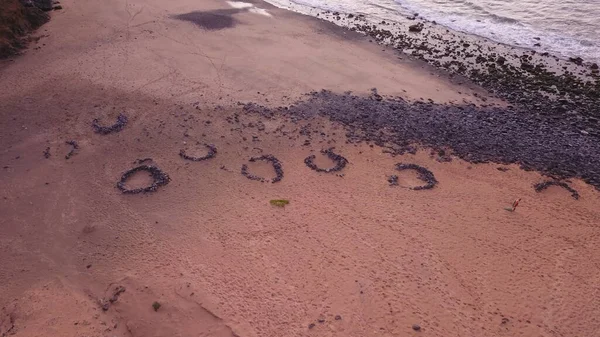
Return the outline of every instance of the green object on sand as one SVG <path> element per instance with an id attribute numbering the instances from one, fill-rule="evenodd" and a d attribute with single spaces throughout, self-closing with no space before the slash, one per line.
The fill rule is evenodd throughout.
<path id="1" fill-rule="evenodd" d="M 273 199 L 275 200 L 270 200 L 271 205 L 272 205 L 279 207 L 283 207 L 288 204 L 289 204 L 289 200 L 283 199 Z"/>
<path id="2" fill-rule="evenodd" d="M 152 306 L 154 310 L 154 311 L 158 311 L 158 310 L 161 306 L 161 304 L 160 303 L 155 301 L 156 302 L 153 302 Z"/>

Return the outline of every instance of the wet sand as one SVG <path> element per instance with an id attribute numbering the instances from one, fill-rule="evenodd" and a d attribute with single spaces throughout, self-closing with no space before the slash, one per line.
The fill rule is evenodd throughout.
<path id="1" fill-rule="evenodd" d="M 250 102 L 273 107 L 292 104 L 307 91 L 325 89 L 368 96 L 376 86 L 381 94 L 446 103 L 467 101 L 483 104 L 472 92 L 484 97 L 484 90 L 460 86 L 417 61 L 403 60 L 358 36 L 312 19 L 256 3 L 273 16 L 243 11 L 228 15 L 224 29 L 205 29 L 175 16 L 198 11 L 221 15 L 232 8 L 224 2 L 160 1 L 98 2 L 67 0 L 42 31 L 44 45 L 0 66 L 1 171 L 0 224 L 0 335 L 123 336 L 412 336 L 589 336 L 600 329 L 598 298 L 598 191 L 576 178 L 569 183 L 581 196 L 575 201 L 568 191 L 555 186 L 537 194 L 532 185 L 547 180 L 538 173 L 520 170 L 517 165 L 472 164 L 456 158 L 445 163 L 421 146 L 416 154 L 393 155 L 371 142 L 348 143 L 346 127 L 317 115 L 309 119 L 251 113 L 238 104 Z M 152 194 L 124 195 L 115 187 L 122 174 L 147 157 L 172 180 Z M 244 163 L 253 174 L 274 178 L 268 163 L 248 163 L 250 157 L 272 154 L 281 162 L 285 177 L 275 184 L 250 180 L 239 173 Z M 303 160 L 313 154 L 318 166 L 335 165 L 318 151 L 332 147 L 349 161 L 339 173 L 318 173 L 307 167 Z M 409 188 L 422 184 L 414 172 L 393 169 L 398 162 L 418 164 L 432 171 L 439 184 L 431 190 L 416 191 Z M 94 133 L 91 121 L 113 124 L 121 112 L 129 118 L 122 131 L 105 135 Z M 182 159 L 180 151 L 199 158 L 207 153 L 204 143 L 217 146 L 216 157 L 198 162 Z M 289 199 L 290 204 L 282 208 L 269 204 L 271 199 Z M 80 148 L 68 159 L 69 140 L 76 140 Z M 515 212 L 504 211 L 517 197 L 523 199 Z M 141 175 L 131 182 L 133 188 L 148 181 Z M 388 176 L 398 174 L 398 186 L 389 186 Z"/>

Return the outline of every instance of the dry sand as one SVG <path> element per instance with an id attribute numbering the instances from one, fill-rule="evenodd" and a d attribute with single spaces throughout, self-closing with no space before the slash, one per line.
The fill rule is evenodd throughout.
<path id="1" fill-rule="evenodd" d="M 374 86 L 382 93 L 447 102 L 477 101 L 472 89 L 458 86 L 419 63 L 400 59 L 365 39 L 312 19 L 256 3 L 273 16 L 244 12 L 230 15 L 232 27 L 210 31 L 173 17 L 190 12 L 231 9 L 225 2 L 213 1 L 62 1 L 63 7 L 39 33 L 47 35 L 22 56 L 0 65 L 0 145 L 0 309 L 0 336 L 318 336 L 595 336 L 600 330 L 599 193 L 578 180 L 571 184 L 582 194 L 578 202 L 558 187 L 536 194 L 531 185 L 544 179 L 538 174 L 513 167 L 503 173 L 494 165 L 473 165 L 457 160 L 443 164 L 431 158 L 428 151 L 393 158 L 376 146 L 346 144 L 343 127 L 318 119 L 309 122 L 316 133 L 311 146 L 302 146 L 306 137 L 298 132 L 302 122 L 243 114 L 235 103 L 248 100 L 266 104 L 289 103 L 309 90 L 353 91 L 366 94 Z M 124 196 L 114 186 L 124 171 L 135 166 L 132 161 L 150 156 L 173 180 L 153 194 Z M 249 157 L 269 153 L 282 161 L 286 177 L 276 185 L 251 181 L 238 173 Z M 431 191 L 414 191 L 405 187 L 418 183 L 410 172 L 400 174 L 400 187 L 389 187 L 386 178 L 398 162 L 415 162 L 432 170 L 440 184 Z M 305 157 L 331 145 L 351 162 L 339 175 L 313 172 L 302 163 Z M 92 132 L 91 121 L 99 117 L 109 124 L 121 111 L 129 116 L 129 124 L 119 133 L 103 136 Z M 202 163 L 185 161 L 177 154 L 183 148 L 193 155 L 206 153 L 196 142 L 216 144 L 218 156 Z M 81 147 L 70 160 L 63 159 L 73 138 Z M 250 164 L 253 173 L 270 174 L 267 164 Z M 523 200 L 515 213 L 503 210 L 518 196 Z M 269 199 L 290 199 L 285 209 L 269 205 Z M 112 304 L 109 300 L 120 285 L 126 288 Z M 49 146 L 52 157 L 45 159 L 42 153 Z M 162 304 L 156 313 L 151 306 L 154 301 Z"/>

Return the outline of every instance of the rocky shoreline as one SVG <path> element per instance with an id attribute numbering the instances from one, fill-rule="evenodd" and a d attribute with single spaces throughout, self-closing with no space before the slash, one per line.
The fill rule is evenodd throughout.
<path id="1" fill-rule="evenodd" d="M 536 170 L 555 179 L 580 178 L 600 190 L 600 76 L 598 64 L 586 62 L 580 58 L 565 60 L 543 53 L 496 44 L 481 45 L 477 39 L 471 39 L 414 16 L 403 23 L 382 21 L 374 25 L 361 15 L 324 11 L 315 16 L 366 35 L 373 41 L 399 50 L 400 59 L 406 54 L 424 61 L 446 73 L 460 83 L 471 82 L 484 88 L 493 96 L 504 100 L 508 104 L 485 103 L 480 106 L 435 104 L 431 101 L 408 102 L 399 97 L 382 97 L 375 88 L 369 97 L 358 96 L 351 93 L 339 94 L 324 90 L 307 94 L 307 98 L 285 107 L 271 108 L 250 103 L 245 105 L 245 110 L 269 116 L 282 114 L 297 120 L 322 116 L 347 126 L 349 142 L 372 142 L 393 155 L 415 152 L 414 145 L 418 144 L 444 153 L 443 158 L 450 154 L 472 163 L 486 163 L 517 164 L 526 170 Z"/>
<path id="2" fill-rule="evenodd" d="M 417 15 L 407 18 L 405 22 L 374 22 L 362 15 L 324 11 L 315 15 L 320 18 L 366 35 L 374 42 L 396 49 L 403 55 L 408 54 L 448 73 L 452 77 L 463 78 L 483 87 L 492 94 L 536 115 L 551 115 L 565 118 L 585 132 L 600 138 L 600 131 L 597 125 L 600 114 L 600 68 L 597 63 L 587 62 L 579 57 L 564 60 L 546 53 L 538 53 L 535 49 L 515 48 L 465 34 L 452 31 L 436 24 L 422 19 Z"/>

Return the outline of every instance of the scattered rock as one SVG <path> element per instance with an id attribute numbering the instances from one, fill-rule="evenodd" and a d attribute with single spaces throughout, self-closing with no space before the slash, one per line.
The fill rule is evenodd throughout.
<path id="1" fill-rule="evenodd" d="M 111 296 L 107 299 L 102 299 L 100 302 L 101 307 L 103 311 L 105 311 L 109 310 L 110 306 L 117 301 L 120 295 L 124 292 L 125 292 L 126 288 L 122 286 L 118 286 L 116 287 L 115 287 Z M 92 266 L 90 265 L 89 264 L 88 268 Z"/>
<path id="2" fill-rule="evenodd" d="M 71 158 L 76 152 L 79 148 L 79 146 L 77 142 L 73 140 L 65 142 L 67 145 L 71 145 L 72 147 L 65 157 L 67 160 Z"/>
<path id="3" fill-rule="evenodd" d="M 110 299 L 109 297 L 109 302 L 112 303 L 116 302 L 121 294 L 126 291 L 126 288 L 122 286 L 117 286 L 114 290 L 113 294 Z"/>
<path id="4" fill-rule="evenodd" d="M 371 91 L 372 92 L 371 95 L 372 98 L 378 101 L 382 101 L 383 99 L 383 98 L 378 92 L 376 88 L 372 88 Z"/>
<path id="5" fill-rule="evenodd" d="M 142 164 L 146 162 L 152 162 L 153 160 L 152 158 L 148 157 L 146 158 L 138 159 L 133 162 L 133 164 Z"/>
<path id="6" fill-rule="evenodd" d="M 416 324 L 413 324 L 412 327 L 413 330 L 416 331 L 420 331 L 421 329 L 420 325 Z"/>

